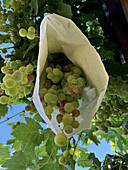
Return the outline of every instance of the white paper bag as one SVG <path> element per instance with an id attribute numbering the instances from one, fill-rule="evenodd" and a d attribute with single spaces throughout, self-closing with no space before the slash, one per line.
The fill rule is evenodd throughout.
<path id="1" fill-rule="evenodd" d="M 76 134 L 81 131 L 87 129 L 91 128 L 91 121 L 99 106 L 105 93 L 107 87 L 108 81 L 108 76 L 106 72 L 103 64 L 99 55 L 92 45 L 78 27 L 74 24 L 72 20 L 60 16 L 55 14 L 46 15 L 40 26 L 40 36 L 39 51 L 37 69 L 37 73 L 36 82 L 33 95 L 33 101 L 38 111 L 41 116 L 53 131 L 56 134 L 60 133 L 61 129 L 59 127 L 56 119 L 56 115 L 59 114 L 59 109 L 56 107 L 54 107 L 54 112 L 52 113 L 52 117 L 51 122 L 48 118 L 45 113 L 39 97 L 39 85 L 40 81 L 45 82 L 45 76 L 42 76 L 43 71 L 45 70 L 48 54 L 54 53 L 58 53 L 60 52 L 65 54 L 71 62 L 82 69 L 85 75 L 90 86 L 85 88 L 82 93 L 82 97 L 79 101 L 80 106 L 79 107 L 80 112 L 80 116 L 75 119 L 79 121 L 80 126 L 76 129 L 70 134 L 66 134 L 67 137 Z"/>

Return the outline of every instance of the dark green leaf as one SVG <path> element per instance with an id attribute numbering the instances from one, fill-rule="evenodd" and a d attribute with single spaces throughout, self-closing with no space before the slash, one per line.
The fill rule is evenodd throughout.
<path id="1" fill-rule="evenodd" d="M 10 156 L 9 147 L 0 143 L 0 165 L 4 163 L 6 160 L 10 158 Z"/>
<path id="2" fill-rule="evenodd" d="M 67 168 L 57 162 L 55 162 L 51 163 L 53 162 L 49 163 L 43 166 L 40 170 L 51 170 L 49 169 L 54 170 L 67 170 Z"/>
<path id="3" fill-rule="evenodd" d="M 17 127 L 12 133 L 12 135 L 13 135 L 18 139 L 24 143 L 26 144 L 30 142 L 31 144 L 31 142 L 35 142 L 35 141 L 40 143 L 41 142 L 40 139 L 41 139 L 40 136 L 41 136 L 39 130 L 40 128 L 41 130 L 41 127 L 39 123 L 34 120 L 30 118 L 26 117 L 25 119 L 27 123 L 28 124 L 24 124 L 24 123 Z"/>
<path id="4" fill-rule="evenodd" d="M 61 3 L 63 4 L 60 4 L 58 9 L 57 12 L 59 14 L 63 16 L 68 18 L 72 18 L 72 14 L 73 15 L 71 10 L 71 6 L 65 3 Z"/>
<path id="5" fill-rule="evenodd" d="M 3 115 L 3 117 L 8 113 L 8 109 L 7 105 L 4 105 L 0 104 L 0 120 Z"/>

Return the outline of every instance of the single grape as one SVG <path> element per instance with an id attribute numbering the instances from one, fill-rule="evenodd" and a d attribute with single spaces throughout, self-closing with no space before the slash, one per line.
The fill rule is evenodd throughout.
<path id="1" fill-rule="evenodd" d="M 9 68 L 7 66 L 3 66 L 1 69 L 1 72 L 5 74 L 5 73 L 9 71 Z"/>
<path id="2" fill-rule="evenodd" d="M 47 89 L 45 88 L 41 88 L 39 94 L 46 94 L 47 93 Z"/>
<path id="3" fill-rule="evenodd" d="M 16 69 L 18 65 L 17 64 L 15 61 L 11 61 L 13 62 L 10 62 L 9 67 L 10 65 L 10 69 Z"/>
<path id="4" fill-rule="evenodd" d="M 28 29 L 28 32 L 32 32 L 35 33 L 35 28 L 32 26 L 31 25 Z"/>
<path id="5" fill-rule="evenodd" d="M 1 96 L 4 92 L 2 88 L 0 88 L 0 94 Z"/>
<path id="6" fill-rule="evenodd" d="M 45 110 L 46 115 L 51 115 L 53 112 L 53 108 L 52 107 L 48 105 L 49 106 L 46 106 L 44 110 Z"/>
<path id="7" fill-rule="evenodd" d="M 20 99 L 24 97 L 24 94 L 20 93 L 18 94 L 18 98 L 20 98 Z"/>
<path id="8" fill-rule="evenodd" d="M 63 152 L 63 156 L 66 158 L 68 158 L 70 154 L 68 150 L 66 150 Z"/>
<path id="9" fill-rule="evenodd" d="M 11 78 L 12 78 L 12 74 L 6 74 L 3 78 L 3 83 L 6 79 Z"/>
<path id="10" fill-rule="evenodd" d="M 78 121 L 74 120 L 72 123 L 72 127 L 76 129 L 77 128 L 78 128 L 80 124 L 79 123 Z"/>
<path id="11" fill-rule="evenodd" d="M 25 107 L 25 111 L 30 111 L 31 109 L 31 105 L 30 107 L 29 105 Z"/>
<path id="12" fill-rule="evenodd" d="M 53 71 L 54 76 L 59 76 L 60 74 L 60 70 L 56 68 L 54 68 Z"/>
<path id="13" fill-rule="evenodd" d="M 65 112 L 64 107 L 61 106 L 59 109 L 59 112 L 63 114 L 65 114 L 66 110 Z"/>
<path id="14" fill-rule="evenodd" d="M 35 37 L 35 33 L 29 31 L 27 34 L 27 38 L 30 40 L 33 40 Z"/>
<path id="15" fill-rule="evenodd" d="M 59 77 L 56 76 L 52 79 L 53 83 L 58 83 L 60 81 Z"/>
<path id="16" fill-rule="evenodd" d="M 19 30 L 19 34 L 21 37 L 25 37 L 27 34 L 27 33 L 26 29 L 22 28 Z"/>
<path id="17" fill-rule="evenodd" d="M 10 78 L 9 78 L 4 81 L 6 82 L 4 82 L 6 87 L 10 89 L 11 88 L 15 87 L 16 83 L 16 81 L 14 79 Z"/>
<path id="18" fill-rule="evenodd" d="M 66 97 L 67 96 L 63 93 L 60 93 L 58 97 L 60 101 L 63 101 Z"/>
<path id="19" fill-rule="evenodd" d="M 72 115 L 66 114 L 64 114 L 63 119 L 64 126 L 65 125 L 71 125 L 73 121 L 74 120 Z"/>
<path id="20" fill-rule="evenodd" d="M 52 68 L 51 67 L 47 67 L 46 70 L 47 73 L 52 73 Z"/>
<path id="21" fill-rule="evenodd" d="M 27 76 L 24 76 L 21 81 L 22 84 L 26 84 L 28 81 L 28 80 Z"/>
<path id="22" fill-rule="evenodd" d="M 62 114 L 58 114 L 56 117 L 57 122 L 60 123 L 63 121 L 63 115 Z"/>
<path id="23" fill-rule="evenodd" d="M 15 87 L 11 88 L 8 90 L 9 95 L 11 95 L 12 96 L 17 94 L 18 93 L 18 89 Z"/>
<path id="24" fill-rule="evenodd" d="M 25 87 L 24 93 L 27 95 L 31 93 L 31 89 L 27 87 Z"/>
<path id="25" fill-rule="evenodd" d="M 67 95 L 68 93 L 70 96 L 73 92 L 73 87 L 70 86 L 66 88 Z"/>
<path id="26" fill-rule="evenodd" d="M 65 111 L 71 113 L 74 109 L 74 107 L 72 103 L 66 103 L 64 107 Z"/>
<path id="27" fill-rule="evenodd" d="M 0 103 L 3 104 L 7 104 L 9 99 L 7 96 L 4 95 L 0 97 Z"/>
<path id="28" fill-rule="evenodd" d="M 46 103 L 55 103 L 59 100 L 58 99 L 57 95 L 51 93 L 47 93 L 46 95 L 45 93 L 44 100 Z"/>
<path id="29" fill-rule="evenodd" d="M 34 70 L 34 68 L 32 64 L 29 64 L 26 66 L 28 74 L 31 74 Z"/>
<path id="30" fill-rule="evenodd" d="M 67 138 L 65 134 L 64 133 L 60 133 L 56 135 L 54 139 L 55 143 L 57 146 L 62 147 L 66 145 L 67 143 Z"/>
<path id="31" fill-rule="evenodd" d="M 51 72 L 47 74 L 47 78 L 52 80 L 54 78 L 54 74 Z"/>
<path id="32" fill-rule="evenodd" d="M 95 123 L 96 126 L 99 126 L 103 123 L 99 120 L 97 120 Z"/>
<path id="33" fill-rule="evenodd" d="M 23 77 L 23 73 L 19 70 L 15 71 L 12 75 L 12 77 L 16 82 L 20 82 L 21 81 Z"/>
<path id="34" fill-rule="evenodd" d="M 27 75 L 28 81 L 29 82 L 35 81 L 34 80 L 34 76 L 32 75 Z"/>
<path id="35" fill-rule="evenodd" d="M 79 94 L 81 91 L 81 87 L 79 86 L 74 86 L 73 88 L 73 92 L 77 94 Z"/>
<path id="36" fill-rule="evenodd" d="M 59 163 L 65 164 L 65 160 L 66 161 L 64 156 L 60 156 L 62 157 L 59 157 Z"/>
<path id="37" fill-rule="evenodd" d="M 65 127 L 65 131 L 67 134 L 71 134 L 73 131 L 73 127 L 70 125 L 66 125 Z"/>
<path id="38" fill-rule="evenodd" d="M 74 79 L 76 78 L 72 75 L 70 75 L 69 77 L 68 75 L 67 81 L 70 82 Z"/>
<path id="39" fill-rule="evenodd" d="M 28 71 L 27 67 L 23 66 L 22 65 L 19 69 L 23 74 L 27 74 Z"/>
<path id="40" fill-rule="evenodd" d="M 10 105 L 14 104 L 14 99 L 13 98 L 9 98 L 8 103 L 8 105 Z"/>
<path id="41" fill-rule="evenodd" d="M 80 77 L 81 73 L 82 73 L 80 68 L 74 67 L 73 72 L 75 73 L 73 74 L 78 74 Z"/>
<path id="42" fill-rule="evenodd" d="M 80 111 L 78 109 L 74 109 L 72 112 L 73 117 L 78 117 L 80 115 Z"/>

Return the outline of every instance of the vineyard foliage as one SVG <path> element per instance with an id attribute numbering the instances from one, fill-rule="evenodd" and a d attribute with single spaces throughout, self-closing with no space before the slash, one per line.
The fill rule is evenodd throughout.
<path id="1" fill-rule="evenodd" d="M 116 61 L 115 56 L 118 45 L 106 34 L 101 26 L 99 17 L 102 15 L 105 4 L 102 0 L 69 0 L 71 1 L 63 0 L 4 0 L 0 2 L 0 65 L 1 69 L 0 76 L 0 125 L 6 122 L 7 126 L 12 126 L 11 139 L 8 139 L 6 145 L 0 143 L 0 167 L 12 170 L 24 170 L 28 168 L 32 170 L 46 170 L 50 169 L 57 170 L 63 170 L 70 169 L 75 170 L 76 165 L 84 168 L 88 166 L 91 170 L 95 169 L 99 170 L 101 169 L 105 170 L 109 169 L 114 170 L 122 169 L 123 170 L 128 169 L 128 85 L 128 66 L 123 58 L 123 64 Z M 87 129 L 68 139 L 66 145 L 62 147 L 57 146 L 54 141 L 55 135 L 40 116 L 35 107 L 32 100 L 32 96 L 36 77 L 37 62 L 38 56 L 40 32 L 40 23 L 47 14 L 52 14 L 54 13 L 73 20 L 77 26 L 88 38 L 90 42 L 100 55 L 103 63 L 109 76 L 109 84 L 105 95 L 99 108 L 92 121 L 92 125 L 91 129 Z M 89 153 L 85 146 L 89 145 L 92 141 L 96 145 L 101 144 L 101 139 L 105 139 L 107 142 L 111 142 L 111 148 L 116 150 L 114 155 L 107 154 L 104 160 L 101 162 L 95 157 L 95 153 Z M 23 111 L 11 117 L 6 116 L 12 106 L 17 105 L 25 102 L 26 106 Z M 8 120 L 17 115 L 17 121 L 8 124 Z M 18 121 L 18 114 L 26 119 L 24 122 Z M 10 154 L 10 148 L 14 150 Z M 29 117 L 25 114 L 29 112 Z"/>

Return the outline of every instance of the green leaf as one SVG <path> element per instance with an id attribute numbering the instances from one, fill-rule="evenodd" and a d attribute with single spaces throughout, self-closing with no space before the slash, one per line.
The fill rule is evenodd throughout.
<path id="1" fill-rule="evenodd" d="M 3 117 L 8 113 L 8 109 L 7 105 L 4 105 L 0 104 L 0 120 L 3 115 Z"/>
<path id="2" fill-rule="evenodd" d="M 15 142 L 16 138 L 12 137 L 14 138 L 12 138 L 8 140 L 7 141 L 6 145 L 9 145 Z"/>
<path id="3" fill-rule="evenodd" d="M 4 163 L 6 160 L 10 158 L 10 156 L 9 147 L 0 143 L 0 165 Z"/>
<path id="4" fill-rule="evenodd" d="M 87 132 L 87 135 L 91 141 L 92 140 L 97 146 L 100 142 L 96 136 L 97 135 L 93 135 L 93 134 L 89 132 L 88 134 Z"/>
<path id="5" fill-rule="evenodd" d="M 57 11 L 58 15 L 59 13 L 60 15 L 71 19 L 73 14 L 72 15 L 71 6 L 65 3 L 61 3 L 59 6 L 59 7 Z"/>
<path id="6" fill-rule="evenodd" d="M 51 162 L 45 165 L 41 168 L 39 169 L 42 170 L 67 170 L 67 168 L 57 162 Z"/>
<path id="7" fill-rule="evenodd" d="M 32 0 L 32 7 L 31 8 L 33 9 L 34 13 L 34 15 L 38 15 L 38 0 Z"/>
<path id="8" fill-rule="evenodd" d="M 128 163 L 128 154 L 125 154 L 125 161 L 127 165 Z"/>
<path id="9" fill-rule="evenodd" d="M 42 142 L 39 140 L 41 140 L 41 136 L 39 132 L 39 131 L 41 128 L 40 124 L 34 120 L 30 118 L 26 117 L 25 119 L 27 123 L 28 124 L 24 124 L 24 123 L 17 127 L 11 134 L 15 136 L 13 137 L 15 137 L 21 141 L 26 144 L 34 142 L 38 143 Z"/>
<path id="10" fill-rule="evenodd" d="M 34 160 L 36 162 L 37 157 L 36 156 L 33 145 L 29 145 L 25 148 L 24 152 L 18 151 L 20 152 L 15 152 L 14 156 L 11 157 L 11 159 L 6 160 L 2 166 L 3 168 L 7 168 L 9 170 L 23 170 L 27 169 L 28 165 L 29 166 L 35 165 L 33 164 Z"/>
<path id="11" fill-rule="evenodd" d="M 46 146 L 36 146 L 35 148 L 35 152 L 38 157 L 41 157 L 48 156 L 47 152 L 46 151 Z"/>
<path id="12" fill-rule="evenodd" d="M 79 158 L 77 162 L 78 166 L 82 166 L 83 168 L 85 167 L 89 167 L 93 164 L 91 163 L 93 162 L 88 159 L 89 155 L 89 154 L 83 151 L 82 150 Z"/>
<path id="13" fill-rule="evenodd" d="M 22 141 L 20 141 L 17 139 L 16 139 L 13 144 L 12 147 L 13 149 L 14 147 L 14 150 L 18 151 L 22 150 L 23 146 Z"/>
<path id="14" fill-rule="evenodd" d="M 45 122 L 42 118 L 38 112 L 34 117 L 34 119 L 38 120 L 37 121 L 45 123 Z"/>
<path id="15" fill-rule="evenodd" d="M 25 52 L 24 51 L 23 58 L 25 58 L 26 54 L 38 44 L 36 43 L 32 43 L 34 44 L 31 44 Z"/>

